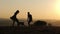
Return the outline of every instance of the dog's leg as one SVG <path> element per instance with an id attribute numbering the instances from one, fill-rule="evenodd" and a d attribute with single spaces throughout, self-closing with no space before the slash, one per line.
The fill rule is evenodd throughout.
<path id="1" fill-rule="evenodd" d="M 20 24 L 19 20 L 17 23 L 17 26 L 21 25 Z"/>

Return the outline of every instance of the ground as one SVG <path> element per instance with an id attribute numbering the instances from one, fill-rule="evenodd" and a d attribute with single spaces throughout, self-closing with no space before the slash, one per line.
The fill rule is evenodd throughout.
<path id="1" fill-rule="evenodd" d="M 14 26 L 16 27 L 8 26 L 0 26 L 0 34 L 60 34 L 60 27 L 54 27 L 56 26 L 52 27 L 53 26 L 49 27 L 43 27 L 39 26 L 27 27 L 20 27 Z"/>

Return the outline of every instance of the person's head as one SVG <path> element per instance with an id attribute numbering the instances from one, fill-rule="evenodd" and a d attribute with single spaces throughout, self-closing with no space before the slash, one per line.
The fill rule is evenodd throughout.
<path id="1" fill-rule="evenodd" d="M 30 12 L 27 13 L 30 14 Z"/>
<path id="2" fill-rule="evenodd" d="M 19 11 L 18 9 L 15 13 L 16 16 L 19 12 Z"/>
<path id="3" fill-rule="evenodd" d="M 19 13 L 19 10 L 17 10 L 16 13 Z"/>

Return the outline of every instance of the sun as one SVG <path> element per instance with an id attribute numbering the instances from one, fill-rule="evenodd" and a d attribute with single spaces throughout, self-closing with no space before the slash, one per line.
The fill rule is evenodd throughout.
<path id="1" fill-rule="evenodd" d="M 56 9 L 59 10 L 60 10 L 60 1 L 56 3 Z"/>
<path id="2" fill-rule="evenodd" d="M 56 13 L 60 15 L 60 0 L 57 0 L 55 5 L 55 9 Z"/>

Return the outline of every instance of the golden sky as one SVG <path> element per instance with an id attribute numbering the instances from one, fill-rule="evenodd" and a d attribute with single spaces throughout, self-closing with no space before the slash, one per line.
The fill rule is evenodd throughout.
<path id="1" fill-rule="evenodd" d="M 13 15 L 16 10 L 19 10 L 20 12 L 17 17 L 20 19 L 21 18 L 27 18 L 27 13 L 28 11 L 31 12 L 32 15 L 34 19 L 55 19 L 60 20 L 60 0 L 0 0 L 0 18 L 8 18 Z"/>

